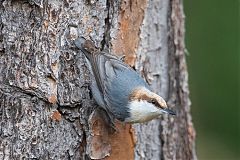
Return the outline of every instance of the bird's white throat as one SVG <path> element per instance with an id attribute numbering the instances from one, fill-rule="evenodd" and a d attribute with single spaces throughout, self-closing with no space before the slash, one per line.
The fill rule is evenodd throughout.
<path id="1" fill-rule="evenodd" d="M 138 101 L 139 100 L 135 100 L 131 102 L 130 102 L 128 106 L 128 107 L 130 111 L 130 117 L 126 118 L 125 122 L 135 123 L 144 122 L 151 120 L 157 117 L 161 114 L 161 109 L 157 108 L 156 106 L 151 103 L 147 102 L 146 100 L 142 100 Z"/>

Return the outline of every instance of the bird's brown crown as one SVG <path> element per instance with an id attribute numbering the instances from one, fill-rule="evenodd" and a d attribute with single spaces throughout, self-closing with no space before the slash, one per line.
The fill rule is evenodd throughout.
<path id="1" fill-rule="evenodd" d="M 145 88 L 141 88 L 143 87 L 135 89 L 132 93 L 131 93 L 129 98 L 131 102 L 132 101 L 136 100 L 138 101 L 145 100 L 150 103 L 151 103 L 160 108 L 163 109 L 167 108 L 167 105 L 164 99 L 160 96 L 152 92 Z"/>

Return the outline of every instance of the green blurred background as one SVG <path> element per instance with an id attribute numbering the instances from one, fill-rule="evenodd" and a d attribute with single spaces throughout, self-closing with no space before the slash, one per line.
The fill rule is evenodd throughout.
<path id="1" fill-rule="evenodd" d="M 240 160 L 240 155 L 239 142 L 240 137 L 239 132 L 240 119 L 238 118 L 240 112 L 238 100 L 239 96 L 239 59 L 239 43 L 238 38 L 240 35 L 238 31 L 239 11 L 238 13 L 239 4 L 237 0 L 200 0 L 196 1 L 192 0 L 184 0 L 184 7 L 186 18 L 186 44 L 188 52 L 187 56 L 191 96 L 193 121 L 197 132 L 197 141 L 196 145 L 198 158 L 201 160 Z"/>

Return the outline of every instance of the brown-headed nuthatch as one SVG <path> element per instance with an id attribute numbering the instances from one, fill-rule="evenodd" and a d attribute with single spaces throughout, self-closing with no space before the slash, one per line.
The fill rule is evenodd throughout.
<path id="1" fill-rule="evenodd" d="M 137 72 L 130 67 L 115 56 L 104 51 L 100 51 L 100 50 L 96 48 L 92 41 L 83 39 L 82 37 L 75 40 L 75 44 L 84 54 L 86 56 L 90 71 L 92 75 L 92 79 L 91 88 L 93 96 L 98 105 L 105 109 L 107 113 L 112 114 L 114 118 L 124 122 L 135 123 L 145 122 L 156 118 L 163 113 L 167 113 L 172 115 L 176 115 L 172 110 L 168 109 L 167 105 L 164 99 L 160 96 L 156 94 L 151 91 L 148 85 L 137 73 Z"/>

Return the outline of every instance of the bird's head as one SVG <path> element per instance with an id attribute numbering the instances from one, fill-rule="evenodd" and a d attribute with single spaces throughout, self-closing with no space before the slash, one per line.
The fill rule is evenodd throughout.
<path id="1" fill-rule="evenodd" d="M 131 122 L 135 123 L 138 122 L 145 122 L 153 119 L 156 118 L 163 113 L 166 113 L 172 115 L 176 115 L 174 114 L 176 113 L 169 109 L 164 99 L 160 96 L 152 92 L 146 88 L 145 87 L 141 87 L 132 91 L 132 92 L 129 97 L 129 106 L 128 104 L 130 114 L 130 118 L 128 118 L 128 121 Z"/>

